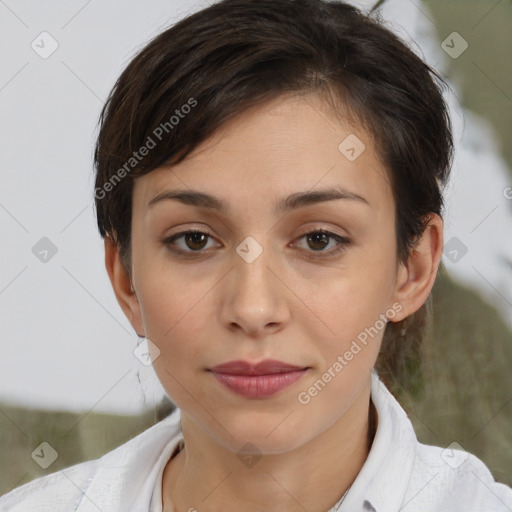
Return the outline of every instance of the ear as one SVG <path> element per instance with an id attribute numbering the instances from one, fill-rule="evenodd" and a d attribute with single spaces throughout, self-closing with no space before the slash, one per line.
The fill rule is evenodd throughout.
<path id="1" fill-rule="evenodd" d="M 394 294 L 394 300 L 402 305 L 403 309 L 391 321 L 397 322 L 416 312 L 426 301 L 433 287 L 442 255 L 444 243 L 443 230 L 443 221 L 438 215 L 431 213 L 428 225 L 412 250 L 406 264 L 400 263 L 397 275 Z"/>
<path id="2" fill-rule="evenodd" d="M 136 293 L 132 285 L 131 278 L 128 272 L 125 268 L 121 260 L 118 246 L 110 237 L 106 236 L 104 240 L 105 252 L 105 265 L 117 300 L 124 313 L 139 336 L 140 337 L 145 337 L 140 306 Z"/>

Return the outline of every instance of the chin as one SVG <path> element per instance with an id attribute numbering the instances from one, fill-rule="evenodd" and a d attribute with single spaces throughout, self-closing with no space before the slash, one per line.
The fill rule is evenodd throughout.
<path id="1" fill-rule="evenodd" d="M 224 430 L 215 427 L 216 437 L 220 436 L 219 442 L 234 452 L 249 452 L 253 450 L 255 454 L 279 454 L 288 452 L 307 442 L 305 430 L 307 426 L 301 422 L 297 423 L 296 417 L 291 425 L 287 418 L 288 413 L 270 414 L 262 415 L 262 412 L 256 414 L 246 413 L 230 419 L 225 416 L 221 423 L 231 435 L 227 434 Z"/>
<path id="2" fill-rule="evenodd" d="M 293 436 L 289 434 L 284 434 L 270 438 L 265 435 L 253 435 L 250 432 L 246 433 L 241 433 L 228 440 L 224 439 L 230 444 L 224 446 L 240 456 L 245 454 L 252 455 L 277 455 L 286 453 L 294 450 L 304 444 L 299 437 Z"/>

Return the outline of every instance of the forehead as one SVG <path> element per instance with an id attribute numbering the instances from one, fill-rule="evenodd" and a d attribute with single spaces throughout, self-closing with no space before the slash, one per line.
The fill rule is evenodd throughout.
<path id="1" fill-rule="evenodd" d="M 335 115 L 328 103 L 318 95 L 298 96 L 284 96 L 244 111 L 224 124 L 178 165 L 161 167 L 136 180 L 134 191 L 134 208 L 146 208 L 153 198 L 165 190 L 188 188 L 243 202 L 245 206 L 265 204 L 285 195 L 301 191 L 339 187 L 366 198 L 376 212 L 392 207 L 392 195 L 387 172 L 376 151 L 372 138 L 362 128 Z"/>

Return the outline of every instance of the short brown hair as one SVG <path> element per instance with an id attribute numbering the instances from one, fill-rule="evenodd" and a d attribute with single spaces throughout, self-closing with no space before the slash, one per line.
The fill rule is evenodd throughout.
<path id="1" fill-rule="evenodd" d="M 446 85 L 441 76 L 421 59 L 373 14 L 367 14 L 340 1 L 312 0 L 222 0 L 181 20 L 150 41 L 132 60 L 116 82 L 101 113 L 100 126 L 94 157 L 96 171 L 95 198 L 98 225 L 101 236 L 110 236 L 117 244 L 126 267 L 130 270 L 130 241 L 133 181 L 164 164 L 178 164 L 227 120 L 249 108 L 286 94 L 322 93 L 331 103 L 335 113 L 342 110 L 370 133 L 389 174 L 396 206 L 397 260 L 404 262 L 428 223 L 430 212 L 440 215 L 444 206 L 440 186 L 446 184 L 450 170 L 453 145 L 450 122 L 442 91 Z M 429 306 L 429 301 L 405 321 L 387 324 L 377 368 L 388 385 L 414 365 L 425 330 Z M 400 335 L 406 325 L 411 325 L 407 342 Z M 142 157 L 138 151 L 150 147 Z"/>

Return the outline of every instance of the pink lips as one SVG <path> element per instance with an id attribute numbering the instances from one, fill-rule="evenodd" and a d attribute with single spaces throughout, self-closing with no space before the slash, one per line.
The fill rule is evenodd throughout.
<path id="1" fill-rule="evenodd" d="M 250 398 L 262 398 L 270 396 L 289 386 L 301 378 L 309 368 L 291 365 L 277 360 L 265 360 L 259 363 L 255 364 L 240 360 L 237 360 L 215 366 L 210 369 L 216 379 L 232 391 L 240 395 Z"/>

